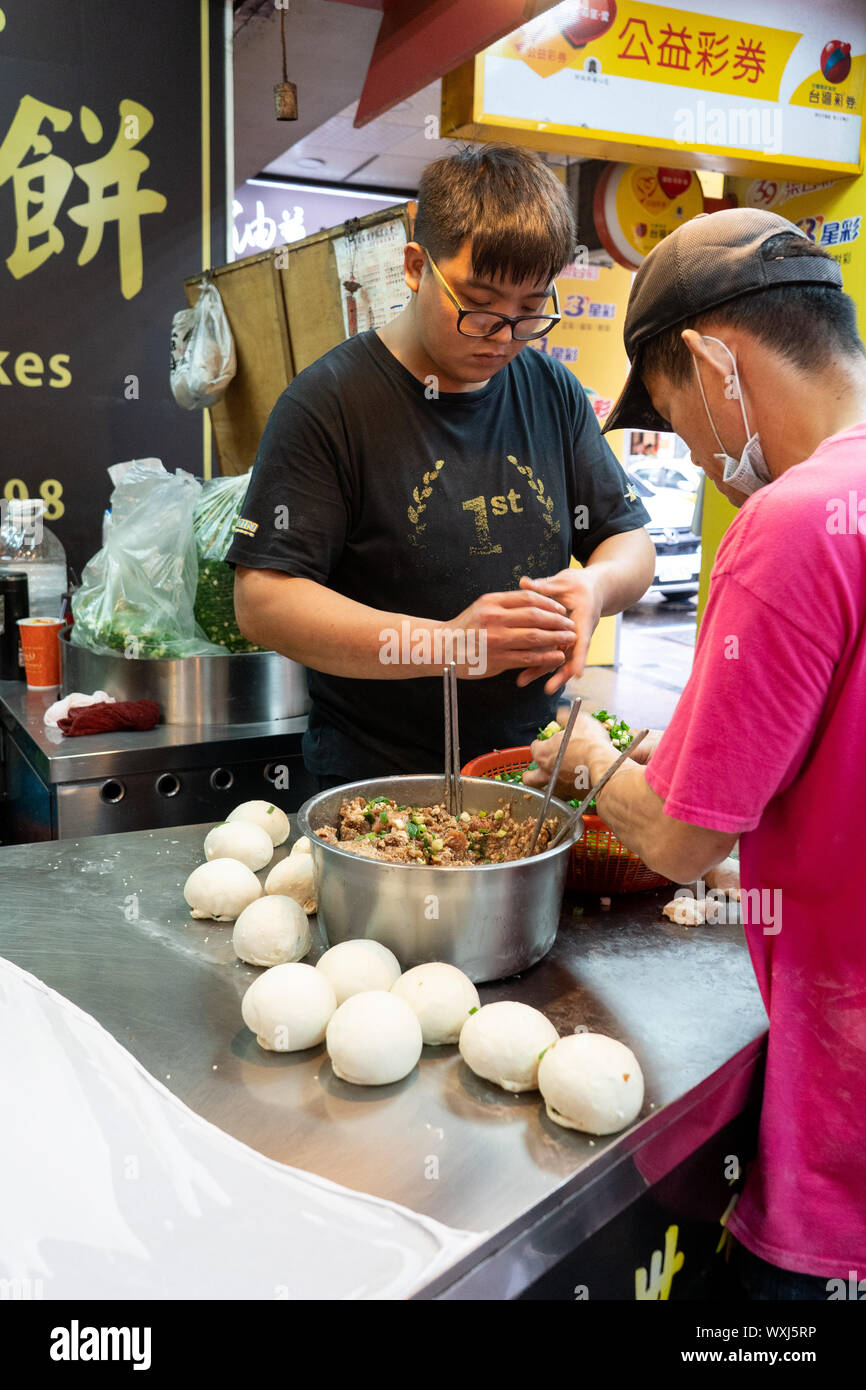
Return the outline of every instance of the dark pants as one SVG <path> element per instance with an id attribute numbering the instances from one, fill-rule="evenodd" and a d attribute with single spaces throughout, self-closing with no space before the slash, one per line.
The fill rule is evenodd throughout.
<path id="1" fill-rule="evenodd" d="M 353 779 L 347 776 L 317 776 L 315 780 L 317 781 L 317 793 L 345 784 L 358 779 Z"/>
<path id="2" fill-rule="evenodd" d="M 786 1270 L 769 1263 L 758 1257 L 737 1241 L 731 1256 L 730 1269 L 738 1285 L 740 1297 L 750 1301 L 767 1300 L 826 1301 L 828 1297 L 828 1278 Z"/>

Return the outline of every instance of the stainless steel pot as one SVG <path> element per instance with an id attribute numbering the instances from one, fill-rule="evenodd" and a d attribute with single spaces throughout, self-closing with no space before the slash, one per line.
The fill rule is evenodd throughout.
<path id="1" fill-rule="evenodd" d="M 418 807 L 444 803 L 444 777 L 403 775 L 344 785 L 321 793 L 304 803 L 297 814 L 301 834 L 310 838 L 317 879 L 318 918 L 331 945 L 354 938 L 374 939 L 393 951 L 404 970 L 423 962 L 440 961 L 456 965 L 477 983 L 508 977 L 533 965 L 551 949 L 555 938 L 572 840 L 551 851 L 509 863 L 447 867 L 381 863 L 318 839 L 314 831 L 327 825 L 336 826 L 341 802 L 359 795 L 387 795 L 399 803 Z M 496 810 L 501 800 L 510 801 L 515 819 L 537 816 L 543 796 L 538 790 L 481 778 L 463 778 L 463 805 L 467 811 Z M 567 817 L 571 808 L 552 798 L 547 816 Z"/>
<path id="2" fill-rule="evenodd" d="M 164 724 L 201 725 L 229 725 L 282 720 L 306 714 L 310 707 L 305 668 L 275 652 L 231 653 L 174 658 L 128 659 L 120 654 L 100 654 L 76 645 L 63 633 L 60 640 L 62 668 L 62 694 L 102 689 L 118 700 L 152 699 L 159 703 Z"/>

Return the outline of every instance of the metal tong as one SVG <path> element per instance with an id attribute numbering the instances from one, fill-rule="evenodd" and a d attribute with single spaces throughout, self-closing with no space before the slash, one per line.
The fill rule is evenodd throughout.
<path id="1" fill-rule="evenodd" d="M 589 791 L 584 799 L 574 813 L 564 824 L 549 843 L 547 848 L 552 849 L 564 841 L 574 830 L 579 823 L 586 808 L 597 795 L 614 773 L 637 746 L 647 735 L 649 729 L 643 729 L 638 732 L 627 747 L 607 770 L 595 785 Z"/>
<path id="2" fill-rule="evenodd" d="M 568 719 L 564 731 L 534 830 L 526 854 L 526 858 L 533 854 L 539 835 L 545 819 L 557 780 L 568 742 L 571 736 L 576 718 L 582 703 L 582 697 L 577 697 L 572 704 Z"/>
<path id="3" fill-rule="evenodd" d="M 445 804 L 447 813 L 456 817 L 462 813 L 462 785 L 460 771 L 459 732 L 457 696 L 457 682 L 456 665 L 452 662 L 443 671 L 443 686 L 445 733 Z"/>

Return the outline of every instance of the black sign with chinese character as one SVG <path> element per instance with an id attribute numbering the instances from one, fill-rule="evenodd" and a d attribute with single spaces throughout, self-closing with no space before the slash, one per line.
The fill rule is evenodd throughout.
<path id="1" fill-rule="evenodd" d="M 222 5 L 155 0 L 142 7 L 125 0 L 0 0 L 0 499 L 40 495 L 47 503 L 46 519 L 66 547 L 68 561 L 78 573 L 100 544 L 102 516 L 110 495 L 109 465 L 136 457 L 160 457 L 167 468 L 202 473 L 202 415 L 179 409 L 170 393 L 168 373 L 171 318 L 186 304 L 182 280 L 202 268 L 208 231 L 216 265 L 225 261 Z M 205 94 L 209 116 L 203 130 L 202 32 L 206 37 Z M 209 165 L 209 211 L 203 215 L 203 159 Z"/>

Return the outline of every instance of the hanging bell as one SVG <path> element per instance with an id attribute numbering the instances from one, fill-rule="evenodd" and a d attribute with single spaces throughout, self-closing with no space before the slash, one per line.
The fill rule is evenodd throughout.
<path id="1" fill-rule="evenodd" d="M 273 86 L 276 116 L 276 120 L 298 120 L 298 112 L 297 87 L 294 82 L 284 81 Z"/>

